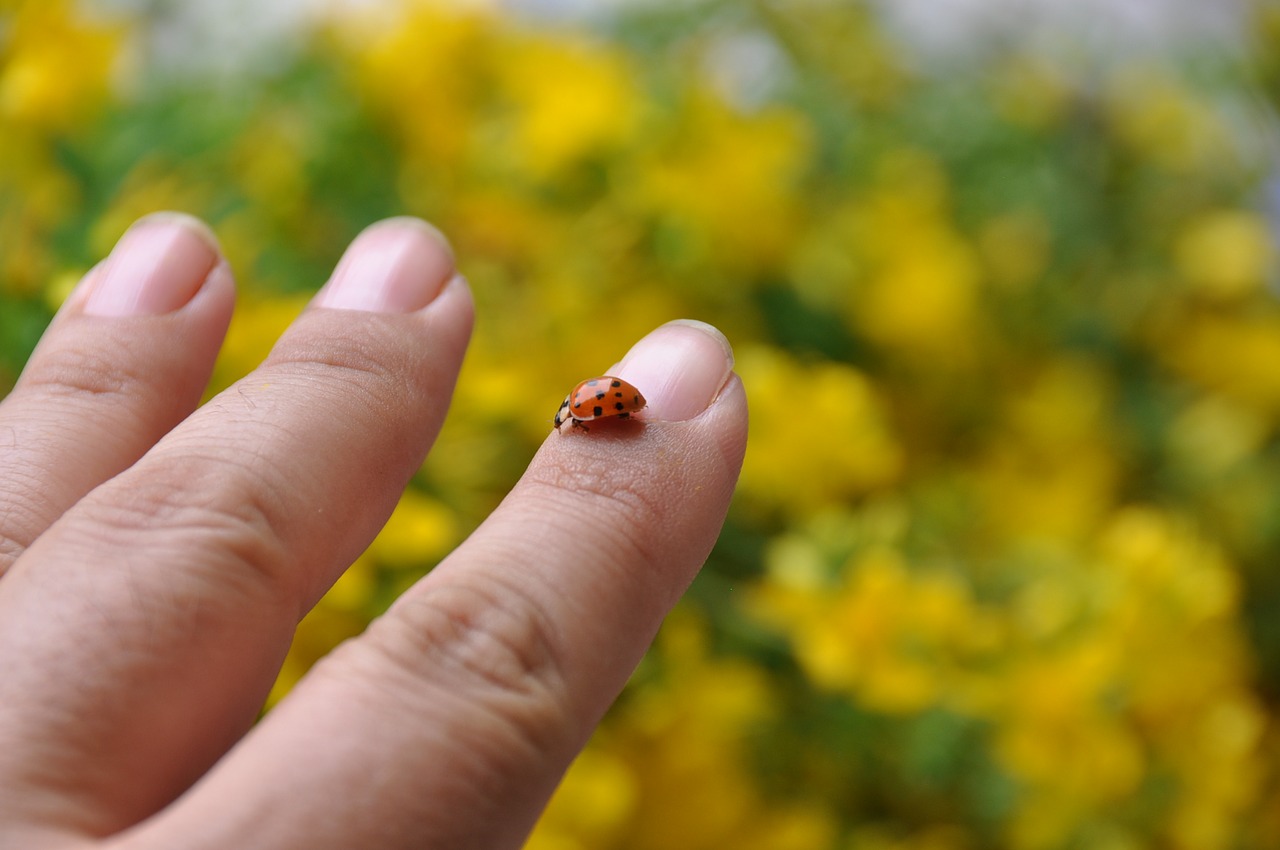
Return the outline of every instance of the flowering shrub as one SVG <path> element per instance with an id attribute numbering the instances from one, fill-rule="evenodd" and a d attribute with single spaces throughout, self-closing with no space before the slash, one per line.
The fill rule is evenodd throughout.
<path id="1" fill-rule="evenodd" d="M 517 22 L 489 10 L 406 1 L 388 14 L 343 17 L 311 32 L 280 66 L 216 84 L 191 76 L 160 84 L 137 49 L 146 23 L 83 15 L 66 0 L 8 2 L 0 23 L 0 381 L 10 384 L 57 302 L 135 217 L 158 208 L 188 209 L 213 223 L 239 275 L 242 298 L 215 376 L 214 392 L 252 369 L 332 267 L 340 246 L 373 218 L 406 212 L 432 219 L 449 234 L 478 297 L 479 328 L 441 441 L 378 539 L 303 622 L 272 701 L 338 641 L 357 632 L 487 515 L 544 436 L 565 387 L 617 360 L 630 340 L 679 315 L 710 320 L 730 335 L 752 406 L 752 435 L 736 503 L 718 548 L 615 708 L 568 776 L 529 844 L 534 848 L 869 848 L 873 850 L 1264 847 L 1280 844 L 1279 712 L 1280 306 L 1268 286 L 1275 253 L 1235 87 L 1220 73 L 1206 83 L 1150 59 L 1085 72 L 1008 46 L 940 72 L 853 5 L 822 2 L 640 6 L 593 30 Z M 606 308 L 618 323 L 606 340 L 578 332 Z"/>

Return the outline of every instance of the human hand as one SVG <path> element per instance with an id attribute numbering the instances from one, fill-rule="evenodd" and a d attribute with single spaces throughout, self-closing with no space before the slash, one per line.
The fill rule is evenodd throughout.
<path id="1" fill-rule="evenodd" d="M 14 849 L 516 847 L 715 542 L 739 471 L 746 438 L 746 402 L 723 337 L 692 322 L 665 325 L 637 344 L 613 371 L 645 392 L 648 424 L 550 435 L 510 495 L 473 535 L 367 630 L 326 657 L 259 725 L 252 726 L 300 619 L 376 534 L 440 429 L 471 329 L 472 299 L 442 238 L 420 222 L 401 218 L 373 226 L 355 240 L 329 281 L 256 371 L 196 410 L 232 312 L 233 280 L 211 237 L 195 220 L 165 214 L 141 220 L 83 281 L 54 319 L 0 414 L 0 847 Z"/>

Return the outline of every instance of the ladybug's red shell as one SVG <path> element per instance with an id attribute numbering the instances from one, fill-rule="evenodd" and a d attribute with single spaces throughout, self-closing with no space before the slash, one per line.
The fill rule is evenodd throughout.
<path id="1" fill-rule="evenodd" d="M 573 427 L 586 427 L 581 423 L 599 418 L 613 417 L 626 419 L 646 406 L 645 398 L 634 386 L 616 377 L 603 376 L 582 381 L 566 397 L 555 417 L 555 425 L 557 429 L 566 421 L 570 421 Z"/>

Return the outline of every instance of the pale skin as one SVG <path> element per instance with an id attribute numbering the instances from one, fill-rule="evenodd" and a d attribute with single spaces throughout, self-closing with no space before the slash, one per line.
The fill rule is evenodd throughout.
<path id="1" fill-rule="evenodd" d="M 720 530 L 745 450 L 746 401 L 723 336 L 700 323 L 676 322 L 657 328 L 611 368 L 584 349 L 584 373 L 617 375 L 642 389 L 649 403 L 641 422 L 550 434 L 511 493 L 473 535 L 367 630 L 324 659 L 262 723 L 253 724 L 299 620 L 377 533 L 443 422 L 472 326 L 473 302 L 444 237 L 418 220 L 394 219 L 370 227 L 353 242 L 327 283 L 258 369 L 202 407 L 198 404 L 232 312 L 235 283 L 211 233 L 192 218 L 164 214 L 139 221 L 73 291 L 0 410 L 0 850 L 231 848 L 519 848 L 552 791 L 708 554 Z M 585 561 L 577 556 L 587 529 L 611 542 L 610 556 Z"/>

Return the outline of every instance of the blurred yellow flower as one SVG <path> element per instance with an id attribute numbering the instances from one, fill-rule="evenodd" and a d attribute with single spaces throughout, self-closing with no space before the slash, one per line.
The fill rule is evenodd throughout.
<path id="1" fill-rule="evenodd" d="M 120 54 L 123 40 L 121 28 L 102 21 L 92 21 L 78 12 L 66 0 L 29 0 L 17 4 L 16 10 L 0 28 L 0 136 L 12 134 L 20 129 L 46 132 L 67 130 L 86 119 L 86 112 L 105 99 L 113 68 Z"/>
<path id="2" fill-rule="evenodd" d="M 782 629 L 794 642 L 798 659 L 818 686 L 846 692 L 870 710 L 895 714 L 917 712 L 942 700 L 955 687 L 956 660 L 974 647 L 988 632 L 966 589 L 956 578 L 937 572 L 912 572 L 897 551 L 875 547 L 851 559 L 840 575 L 822 586 L 803 578 L 799 585 L 789 583 L 797 571 L 787 560 L 797 551 L 794 547 L 775 547 L 769 551 L 768 566 L 777 583 L 764 585 L 752 599 L 752 609 L 758 616 Z"/>
<path id="3" fill-rule="evenodd" d="M 591 745 L 581 753 L 570 767 L 526 845 L 524 850 L 591 850 L 612 845 L 625 833 L 637 804 L 637 783 L 627 762 L 601 746 Z"/>
<path id="4" fill-rule="evenodd" d="M 1171 458 L 1180 468 L 1193 472 L 1197 477 L 1207 479 L 1219 476 L 1249 461 L 1262 446 L 1269 430 L 1268 421 L 1257 413 L 1219 396 L 1209 395 L 1195 402 L 1179 413 L 1170 426 L 1167 439 Z"/>
<path id="5" fill-rule="evenodd" d="M 949 188 L 944 170 L 927 154 L 910 149 L 891 152 L 878 165 L 878 182 L 882 184 L 864 200 L 855 236 L 870 266 L 864 284 L 850 289 L 849 322 L 869 338 L 908 358 L 928 360 L 941 370 L 972 362 L 981 342 L 978 301 L 981 266 L 975 248 L 952 227 L 949 218 Z"/>
<path id="6" fill-rule="evenodd" d="M 1047 221 L 1038 213 L 1028 209 L 995 216 L 985 223 L 977 237 L 976 245 L 987 275 L 994 284 L 1005 290 L 1021 290 L 1031 285 L 1046 269 L 1051 258 L 1053 234 Z"/>
<path id="7" fill-rule="evenodd" d="M 1119 472 L 1108 429 L 1114 398 L 1109 376 L 1097 365 L 1074 357 L 1043 364 L 1031 381 L 1006 398 L 1002 426 L 990 436 L 989 448 L 970 477 L 983 505 L 983 519 L 1002 536 L 1072 539 L 1089 531 L 1112 502 Z"/>
<path id="8" fill-rule="evenodd" d="M 813 850 L 830 846 L 836 832 L 829 814 L 811 806 L 768 803 L 745 769 L 747 741 L 759 723 L 777 712 L 764 672 L 738 660 L 716 657 L 708 651 L 706 625 L 688 609 L 678 609 L 667 621 L 653 650 L 659 677 L 626 695 L 570 773 L 532 837 L 531 848 L 627 847 L 636 850 L 713 850 L 727 845 L 762 850 Z M 583 805 L 598 806 L 594 812 L 583 814 Z"/>
<path id="9" fill-rule="evenodd" d="M 1195 96 L 1189 88 L 1175 78 L 1169 69 L 1150 64 L 1136 64 L 1121 68 L 1107 82 L 1107 117 L 1118 140 L 1142 159 L 1177 173 L 1216 166 L 1224 152 L 1232 149 L 1231 134 L 1209 100 Z"/>
<path id="10" fill-rule="evenodd" d="M 362 632 L 368 621 L 367 612 L 373 597 L 375 581 L 372 562 L 362 557 L 348 568 L 338 579 L 330 590 L 302 620 L 299 624 L 292 644 L 266 702 L 267 709 L 278 703 L 317 662 L 345 640 Z"/>
<path id="11" fill-rule="evenodd" d="M 495 161 L 511 158 L 525 165 L 535 176 L 547 176 L 590 155 L 603 157 L 635 131 L 642 104 L 633 78 L 634 71 L 617 51 L 584 41 L 577 44 L 561 36 L 553 39 L 531 38 L 515 45 L 499 66 L 503 87 L 513 109 L 514 134 L 502 134 L 490 156 Z"/>
<path id="12" fill-rule="evenodd" d="M 1245 311 L 1230 313 L 1216 311 L 1196 313 L 1158 326 L 1153 334 L 1155 354 L 1192 385 L 1215 393 L 1273 423 L 1280 414 L 1280 371 L 1272 367 L 1280 360 L 1280 305 L 1265 303 Z"/>
<path id="13" fill-rule="evenodd" d="M 903 453 L 888 420 L 888 413 L 874 386 L 852 366 L 830 362 L 803 364 L 777 350 L 757 346 L 742 348 L 737 355 L 737 369 L 748 389 L 752 404 L 751 438 L 739 485 L 744 496 L 756 503 L 797 516 L 891 484 L 902 471 Z"/>
<path id="14" fill-rule="evenodd" d="M 459 533 L 454 513 L 448 506 L 413 489 L 409 489 L 402 496 L 387 523 L 369 547 L 368 555 L 381 564 L 396 568 L 413 568 L 424 570 L 449 551 L 458 541 Z"/>
<path id="15" fill-rule="evenodd" d="M 238 303 L 217 361 L 210 391 L 221 390 L 255 369 L 266 357 L 278 339 L 309 302 L 310 296 L 305 293 L 291 296 L 242 297 Z"/>
<path id="16" fill-rule="evenodd" d="M 350 61 L 361 89 L 402 140 L 411 161 L 430 162 L 438 166 L 464 160 L 475 131 L 477 108 L 488 100 L 480 75 L 492 59 L 494 16 L 477 3 L 461 8 L 432 0 L 410 0 L 388 8 L 386 15 L 368 15 L 357 11 L 344 14 L 334 23 L 332 38 Z"/>
<path id="17" fill-rule="evenodd" d="M 778 106 L 749 115 L 736 110 L 709 93 L 697 89 L 688 96 L 676 126 L 655 138 L 637 139 L 640 154 L 617 175 L 625 203 L 634 204 L 641 213 L 655 215 L 677 238 L 670 248 L 670 260 L 677 264 L 693 259 L 703 263 L 712 262 L 728 270 L 758 270 L 781 262 L 799 227 L 801 210 L 794 191 L 811 154 L 811 130 L 801 114 Z"/>
<path id="18" fill-rule="evenodd" d="M 1065 70 L 1055 67 L 1045 58 L 1019 52 L 1012 57 L 987 81 L 992 89 L 993 105 L 1005 119 L 1016 125 L 1035 131 L 1049 131 L 1069 116 L 1074 94 L 1072 84 Z"/>
<path id="19" fill-rule="evenodd" d="M 1175 249 L 1175 258 L 1180 272 L 1198 293 L 1215 300 L 1231 300 L 1258 292 L 1275 266 L 1275 247 L 1269 233 L 1267 223 L 1259 216 L 1238 210 L 1217 210 L 1202 215 L 1190 222 L 1179 236 Z"/>

